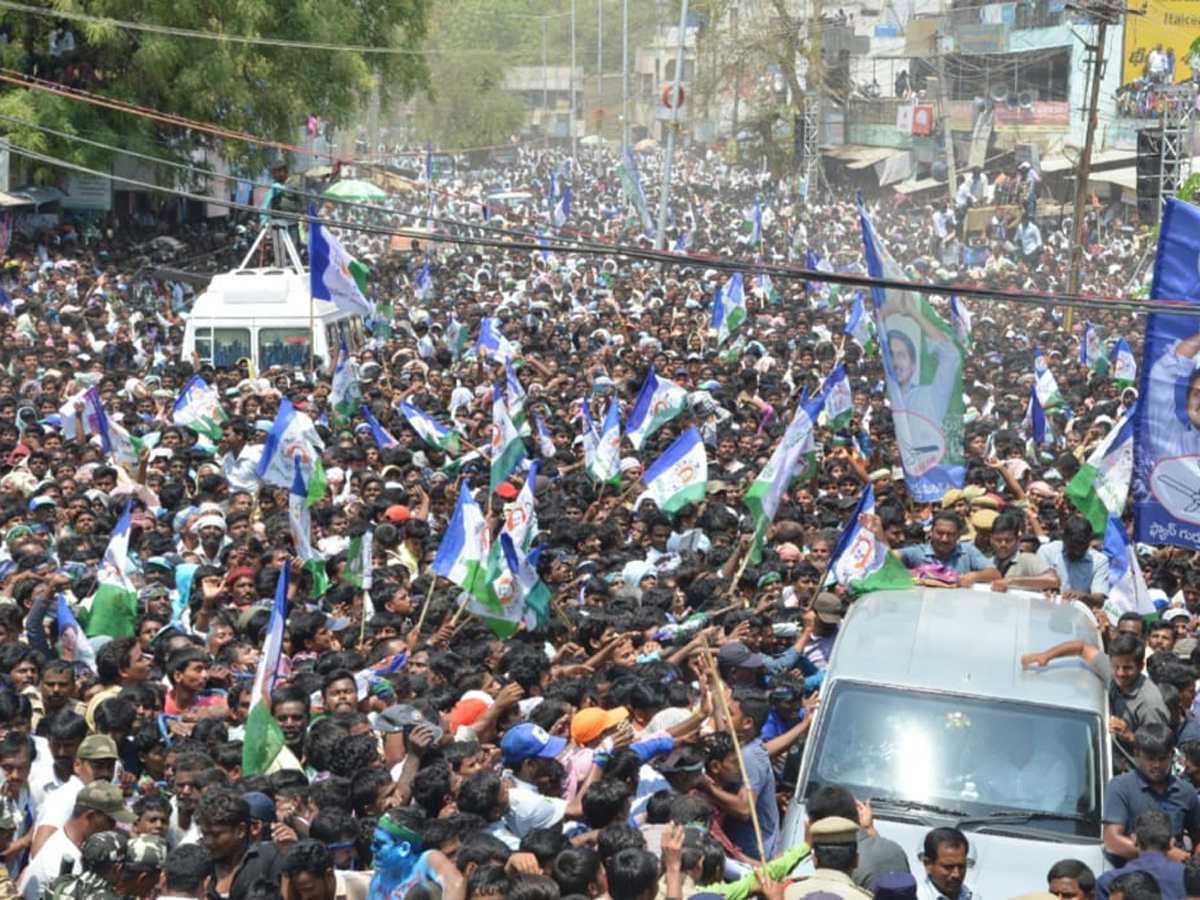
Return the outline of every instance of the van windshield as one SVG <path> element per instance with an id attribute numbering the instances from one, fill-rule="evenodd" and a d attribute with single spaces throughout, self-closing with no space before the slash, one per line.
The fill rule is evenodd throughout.
<path id="1" fill-rule="evenodd" d="M 839 681 L 825 698 L 805 793 L 806 798 L 826 783 L 843 786 L 861 799 L 874 798 L 881 802 L 875 814 L 886 819 L 884 806 L 943 811 L 952 818 L 970 819 L 977 831 L 989 822 L 1017 821 L 1020 813 L 1034 813 L 1019 824 L 1022 831 L 1091 838 L 1100 837 L 1100 717 L 1075 711 L 946 694 L 929 693 Z"/>

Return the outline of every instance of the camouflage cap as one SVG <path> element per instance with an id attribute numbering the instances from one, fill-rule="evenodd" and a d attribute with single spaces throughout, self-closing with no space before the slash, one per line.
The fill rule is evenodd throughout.
<path id="1" fill-rule="evenodd" d="M 126 857 L 126 867 L 147 870 L 160 871 L 164 868 L 168 851 L 167 843 L 163 838 L 155 835 L 138 835 L 129 841 Z"/>
<path id="2" fill-rule="evenodd" d="M 81 849 L 81 862 L 86 871 L 105 872 L 106 867 L 124 863 L 126 859 L 128 842 L 124 835 L 115 831 L 103 831 L 93 835 L 86 840 Z"/>

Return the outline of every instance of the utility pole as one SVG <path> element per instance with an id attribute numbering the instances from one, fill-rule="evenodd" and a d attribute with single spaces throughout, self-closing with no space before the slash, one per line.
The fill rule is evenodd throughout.
<path id="1" fill-rule="evenodd" d="M 629 84 L 628 31 L 629 26 L 628 17 L 629 8 L 628 4 L 629 0 L 623 0 L 622 15 L 622 77 L 621 150 L 623 159 L 629 143 Z"/>
<path id="2" fill-rule="evenodd" d="M 739 25 L 740 11 L 738 3 L 734 2 L 730 9 L 732 46 L 737 56 L 734 77 L 734 89 L 732 109 L 732 135 L 734 148 L 738 148 L 739 117 L 740 109 L 740 95 L 742 72 L 741 52 L 739 46 Z"/>
<path id="3" fill-rule="evenodd" d="M 570 12 L 571 22 L 571 51 L 569 80 L 569 128 L 572 158 L 577 158 L 576 109 L 576 68 L 577 64 L 576 53 L 576 0 L 571 0 Z"/>
<path id="4" fill-rule="evenodd" d="M 1104 70 L 1104 62 L 1108 26 L 1119 20 L 1120 12 L 1116 4 L 1097 4 L 1087 4 L 1082 11 L 1097 21 L 1096 43 L 1085 45 L 1091 78 L 1086 113 L 1085 141 L 1078 167 L 1075 189 L 1073 236 L 1070 255 L 1067 292 L 1069 296 L 1077 296 L 1079 289 L 1080 266 L 1083 254 L 1082 237 L 1094 143 L 1094 136 L 1097 126 L 1098 106 Z M 1073 307 L 1068 305 L 1064 318 L 1064 327 L 1069 334 L 1072 327 Z"/>
<path id="5" fill-rule="evenodd" d="M 603 114 L 604 104 L 603 65 L 603 0 L 597 0 L 598 26 L 597 59 L 597 86 L 598 108 Z M 601 114 L 598 118 L 598 134 L 603 134 L 603 118 Z"/>
<path id="6" fill-rule="evenodd" d="M 946 151 L 947 173 L 950 194 L 953 198 L 958 186 L 957 172 L 953 140 L 953 128 L 949 102 L 949 87 L 946 80 L 944 55 L 941 44 L 941 33 L 933 37 L 937 44 L 934 49 L 936 54 L 938 73 L 938 115 L 943 127 L 944 141 Z"/>
<path id="7" fill-rule="evenodd" d="M 688 12 L 688 0 L 682 0 L 674 80 L 671 90 L 671 116 L 667 128 L 667 137 L 657 225 L 654 241 L 655 251 L 665 250 L 665 234 L 668 218 L 668 207 L 672 176 L 673 160 L 679 123 L 685 50 L 685 41 Z"/>
<path id="8" fill-rule="evenodd" d="M 805 194 L 806 202 L 815 195 L 821 172 L 819 152 L 819 133 L 822 119 L 821 106 L 824 85 L 823 70 L 823 0 L 813 0 L 809 28 L 808 64 L 806 96 L 802 99 L 806 124 L 806 144 L 809 150 L 804 167 Z M 817 132 L 813 135 L 810 130 Z"/>

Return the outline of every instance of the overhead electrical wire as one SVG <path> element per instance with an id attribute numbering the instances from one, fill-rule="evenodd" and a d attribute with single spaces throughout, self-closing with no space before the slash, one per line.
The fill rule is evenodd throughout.
<path id="1" fill-rule="evenodd" d="M 562 240 L 516 231 L 506 231 L 507 239 L 464 237 L 451 234 L 437 234 L 432 239 L 445 244 L 485 247 L 511 252 L 525 250 L 531 254 L 546 251 L 572 256 L 615 256 L 674 268 L 699 267 L 728 273 L 749 272 L 777 278 L 836 284 L 861 289 L 881 288 L 1033 306 L 1067 305 L 1088 309 L 1133 313 L 1166 312 L 1200 318 L 1200 306 L 1182 301 L 1072 296 L 1059 293 L 1000 290 L 957 285 L 948 285 L 889 279 L 846 273 L 826 273 L 778 263 L 754 262 L 660 252 L 622 245 L 592 245 L 576 240 Z M 320 221 L 326 226 L 376 235 L 431 239 L 429 232 L 324 218 Z M 56 159 L 45 154 L 14 146 L 10 152 L 38 161 L 63 167 L 83 174 L 112 179 L 112 174 Z M 261 208 L 187 191 L 174 191 L 182 198 L 254 214 L 262 214 Z M 300 222 L 308 220 L 309 216 L 271 211 L 272 218 Z M 128 178 L 119 178 L 124 183 L 155 190 L 159 186 Z M 453 222 L 455 227 L 472 227 L 469 223 Z"/>
<path id="2" fill-rule="evenodd" d="M 259 46 L 269 46 L 293 49 L 391 55 L 411 55 L 415 56 L 434 55 L 445 52 L 427 48 L 417 49 L 298 41 L 265 37 L 253 37 L 229 33 L 198 30 L 121 20 L 58 8 L 39 7 L 7 0 L 0 0 L 0 8 L 52 19 L 62 19 L 115 28 L 178 37 Z M 479 51 L 461 51 L 466 54 Z M 460 55 L 456 50 L 453 55 Z"/>

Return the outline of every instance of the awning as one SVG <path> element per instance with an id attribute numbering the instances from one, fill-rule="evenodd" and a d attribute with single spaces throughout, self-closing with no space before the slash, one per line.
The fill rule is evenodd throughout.
<path id="1" fill-rule="evenodd" d="M 1091 172 L 1089 178 L 1089 183 L 1115 184 L 1127 188 L 1136 190 L 1136 166 L 1132 166 L 1100 172 Z"/>
<path id="2" fill-rule="evenodd" d="M 5 208 L 30 205 L 33 205 L 33 200 L 28 198 L 18 197 L 8 193 L 0 192 L 0 208 Z"/>
<path id="3" fill-rule="evenodd" d="M 926 178 L 920 180 L 905 182 L 895 186 L 895 191 L 902 195 L 910 195 L 930 190 L 938 189 L 949 190 L 946 182 L 931 178 Z"/>
<path id="4" fill-rule="evenodd" d="M 17 188 L 12 191 L 13 196 L 25 199 L 37 207 L 62 200 L 67 195 L 62 191 L 53 187 L 29 185 Z"/>
<path id="5" fill-rule="evenodd" d="M 908 151 L 901 151 L 875 165 L 875 169 L 881 187 L 905 181 L 912 175 L 913 167 L 913 154 Z"/>
<path id="6" fill-rule="evenodd" d="M 1113 184 L 1136 191 L 1137 183 L 1137 173 L 1136 166 L 1126 166 L 1099 172 L 1093 171 L 1089 174 L 1089 183 L 1102 183 Z M 1200 171 L 1200 156 L 1193 156 L 1191 168 L 1193 172 Z"/>
<path id="7" fill-rule="evenodd" d="M 828 148 L 821 152 L 828 158 L 851 164 L 851 168 L 864 168 L 901 151 L 896 148 L 853 144 L 845 144 Z"/>
<path id="8" fill-rule="evenodd" d="M 1125 163 L 1133 162 L 1136 158 L 1135 152 L 1128 150 L 1111 149 L 1093 152 L 1091 165 L 1093 169 Z M 1040 171 L 1044 174 L 1051 174 L 1078 168 L 1079 160 L 1079 154 L 1075 154 L 1074 161 L 1068 159 L 1064 156 L 1046 160 L 1040 163 Z"/>
<path id="9" fill-rule="evenodd" d="M 847 169 L 858 170 L 867 168 L 899 154 L 907 155 L 908 151 L 899 151 L 894 148 L 880 147 L 882 148 L 867 148 L 852 161 L 847 164 Z"/>

